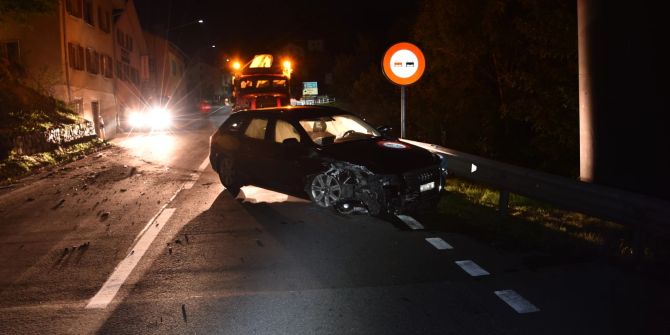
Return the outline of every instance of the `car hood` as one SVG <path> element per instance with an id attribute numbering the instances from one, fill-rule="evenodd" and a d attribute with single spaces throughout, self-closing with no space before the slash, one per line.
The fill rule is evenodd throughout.
<path id="1" fill-rule="evenodd" d="M 405 172 L 430 166 L 438 163 L 435 157 L 427 150 L 402 142 L 396 140 L 380 139 L 367 139 L 365 140 L 358 140 L 334 144 L 322 147 L 317 149 L 321 154 L 333 159 L 367 167 L 371 172 L 379 174 L 400 174 Z"/>

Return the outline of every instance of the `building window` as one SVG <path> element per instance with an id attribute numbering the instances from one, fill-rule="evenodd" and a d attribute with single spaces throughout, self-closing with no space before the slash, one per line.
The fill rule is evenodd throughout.
<path id="1" fill-rule="evenodd" d="M 121 79 L 122 79 L 122 65 L 121 61 L 117 61 L 116 64 L 116 78 Z"/>
<path id="2" fill-rule="evenodd" d="M 102 74 L 107 78 L 112 78 L 113 76 L 113 68 L 112 64 L 113 64 L 111 56 L 106 55 L 102 54 L 104 55 L 101 55 L 101 74 Z"/>
<path id="3" fill-rule="evenodd" d="M 71 68 L 78 70 L 83 70 L 85 65 L 84 54 L 84 48 L 79 45 L 72 43 L 68 43 L 68 52 L 69 64 Z"/>
<path id="4" fill-rule="evenodd" d="M 70 107 L 75 113 L 81 116 L 83 116 L 84 112 L 83 111 L 83 99 L 79 98 L 77 99 L 75 99 L 71 102 Z"/>
<path id="5" fill-rule="evenodd" d="M 85 22 L 91 25 L 94 25 L 94 18 L 93 5 L 92 0 L 84 0 L 83 3 L 83 17 Z"/>
<path id="6" fill-rule="evenodd" d="M 117 30 L 117 44 L 118 44 L 122 46 L 124 45 L 124 34 L 121 30 Z"/>
<path id="7" fill-rule="evenodd" d="M 76 17 L 81 18 L 82 16 L 82 0 L 66 0 L 66 9 L 69 14 Z"/>
<path id="8" fill-rule="evenodd" d="M 0 58 L 6 59 L 11 63 L 20 63 L 20 50 L 18 41 L 10 41 L 8 42 L 0 42 Z"/>
<path id="9" fill-rule="evenodd" d="M 101 30 L 107 33 L 111 32 L 111 19 L 109 11 L 104 10 L 102 7 L 98 6 L 98 25 L 100 29 Z"/>
<path id="10" fill-rule="evenodd" d="M 87 48 L 89 49 L 86 49 L 86 68 L 89 73 L 94 74 L 98 74 L 100 71 L 100 67 L 99 54 L 91 48 Z"/>
<path id="11" fill-rule="evenodd" d="M 139 73 L 137 69 L 132 67 L 130 68 L 131 72 L 131 80 L 135 85 L 139 85 Z"/>
<path id="12" fill-rule="evenodd" d="M 127 81 L 129 81 L 130 73 L 130 68 L 129 64 L 123 64 L 123 67 L 122 80 Z"/>
<path id="13" fill-rule="evenodd" d="M 131 36 L 126 34 L 125 37 L 125 44 L 122 44 L 124 47 L 130 51 L 132 51 L 133 47 L 133 41 Z"/>
<path id="14" fill-rule="evenodd" d="M 148 64 L 149 70 L 150 73 L 155 74 L 157 70 L 156 66 L 156 62 L 154 58 L 149 58 Z"/>

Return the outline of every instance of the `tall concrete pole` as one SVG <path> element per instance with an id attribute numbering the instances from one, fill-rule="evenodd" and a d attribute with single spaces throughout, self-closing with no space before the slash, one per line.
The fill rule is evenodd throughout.
<path id="1" fill-rule="evenodd" d="M 590 53 L 589 47 L 590 39 L 590 26 L 591 12 L 589 6 L 593 1 L 587 0 L 577 0 L 578 28 L 578 66 L 579 88 L 579 140 L 580 162 L 580 179 L 583 181 L 592 182 L 594 174 L 594 142 L 593 121 L 592 98 L 591 92 L 592 82 L 589 57 Z"/>

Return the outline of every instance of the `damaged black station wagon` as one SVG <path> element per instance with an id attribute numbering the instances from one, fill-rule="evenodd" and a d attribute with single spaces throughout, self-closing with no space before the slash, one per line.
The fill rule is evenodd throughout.
<path id="1" fill-rule="evenodd" d="M 376 129 L 354 115 L 339 109 L 322 107 L 281 107 L 244 111 L 231 115 L 211 138 L 210 149 L 210 162 L 228 191 L 236 197 L 242 186 L 253 185 L 301 197 L 306 196 L 319 206 L 336 208 L 340 213 L 367 212 L 374 215 L 386 213 L 396 214 L 431 208 L 436 205 L 445 180 L 446 170 L 441 157 L 424 149 L 399 141 L 384 132 L 385 128 Z"/>

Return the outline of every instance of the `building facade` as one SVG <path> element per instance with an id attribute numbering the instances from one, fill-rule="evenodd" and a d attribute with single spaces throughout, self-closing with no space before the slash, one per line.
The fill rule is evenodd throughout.
<path id="1" fill-rule="evenodd" d="M 110 138 L 116 135 L 121 113 L 126 106 L 141 106 L 141 75 L 142 53 L 146 54 L 146 48 L 132 0 L 61 0 L 55 12 L 30 16 L 27 23 L 5 22 L 0 30 L 0 46 L 7 58 L 21 66 L 25 74 L 25 80 L 45 89 L 55 97 L 68 103 L 84 118 L 93 122 L 100 137 Z M 121 40 L 119 32 L 123 32 L 123 44 Z"/>
<path id="2" fill-rule="evenodd" d="M 144 36 L 149 52 L 149 79 L 146 86 L 145 95 L 151 103 L 167 106 L 170 110 L 182 111 L 189 106 L 189 100 L 187 88 L 187 82 L 185 79 L 187 60 L 186 55 L 175 45 L 164 38 L 145 30 Z"/>

